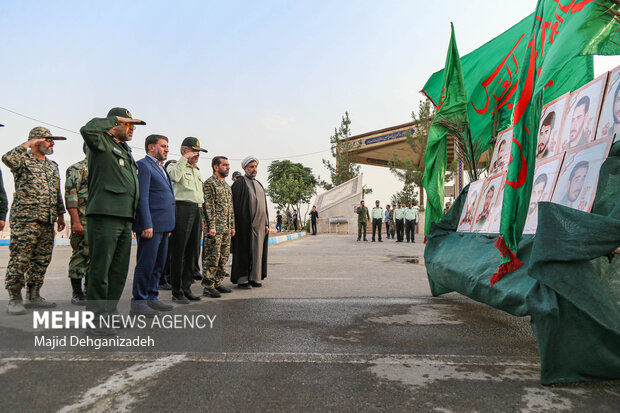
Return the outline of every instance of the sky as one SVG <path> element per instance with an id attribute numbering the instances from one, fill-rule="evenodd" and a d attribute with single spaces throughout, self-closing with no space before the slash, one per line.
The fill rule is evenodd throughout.
<path id="1" fill-rule="evenodd" d="M 171 149 L 169 159 L 179 158 L 181 140 L 188 136 L 198 137 L 202 146 L 209 150 L 198 162 L 204 179 L 211 175 L 210 159 L 217 155 L 229 156 L 232 170 L 241 170 L 240 161 L 249 154 L 260 159 L 258 179 L 267 186 L 267 167 L 272 160 L 289 159 L 309 167 L 323 179 L 329 178 L 321 158 L 330 158 L 329 140 L 346 110 L 350 115 L 353 135 L 408 122 L 423 96 L 419 93 L 428 78 L 443 67 L 450 35 L 450 22 L 454 23 L 460 55 L 466 54 L 504 31 L 535 10 L 536 1 L 368 1 L 364 0 L 230 1 L 26 1 L 0 1 L 0 124 L 0 150 L 2 154 L 25 141 L 31 128 L 47 122 L 52 133 L 66 136 L 68 141 L 58 142 L 51 158 L 59 164 L 63 183 L 67 167 L 82 159 L 82 139 L 76 132 L 92 117 L 104 117 L 110 108 L 121 105 L 148 124 L 136 130 L 131 144 L 136 161 L 144 157 L 144 137 L 154 133 L 168 136 Z M 403 185 L 383 167 L 362 166 L 365 184 L 373 189 L 372 199 L 380 199 L 384 205 Z M 620 57 L 595 57 L 595 76 L 620 65 Z M 14 189 L 10 170 L 1 164 L 5 187 L 10 200 Z"/>

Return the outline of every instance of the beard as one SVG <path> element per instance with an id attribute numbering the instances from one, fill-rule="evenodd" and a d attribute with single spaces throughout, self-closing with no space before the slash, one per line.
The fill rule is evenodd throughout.
<path id="1" fill-rule="evenodd" d="M 46 148 L 40 147 L 39 149 L 41 153 L 43 153 L 45 155 L 49 155 L 53 154 L 53 149 L 52 147 Z"/>

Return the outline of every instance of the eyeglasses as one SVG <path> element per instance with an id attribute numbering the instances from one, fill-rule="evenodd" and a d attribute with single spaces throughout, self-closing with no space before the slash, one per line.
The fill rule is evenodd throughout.
<path id="1" fill-rule="evenodd" d="M 130 129 L 132 130 L 135 129 L 135 125 L 131 123 L 121 123 L 122 125 L 126 126 Z"/>
<path id="2" fill-rule="evenodd" d="M 54 141 L 54 139 L 50 138 L 45 138 L 45 141 L 51 143 L 55 142 Z"/>

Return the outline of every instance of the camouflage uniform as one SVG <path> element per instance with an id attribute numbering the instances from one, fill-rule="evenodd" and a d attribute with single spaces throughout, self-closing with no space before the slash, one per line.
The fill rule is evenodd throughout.
<path id="1" fill-rule="evenodd" d="M 215 288 L 220 286 L 225 274 L 225 266 L 230 256 L 231 233 L 235 226 L 231 188 L 226 182 L 221 180 L 214 174 L 204 182 L 203 187 L 205 200 L 204 205 L 205 224 L 203 244 L 203 278 L 202 285 L 206 288 Z M 216 235 L 212 238 L 208 234 L 210 229 L 216 229 Z"/>
<path id="2" fill-rule="evenodd" d="M 38 159 L 24 147 L 20 145 L 6 153 L 2 159 L 14 175 L 15 185 L 15 193 L 10 212 L 10 226 L 11 230 L 10 251 L 10 258 L 7 268 L 5 283 L 6 289 L 12 291 L 20 291 L 25 283 L 30 287 L 40 287 L 43 283 L 45 273 L 51 259 L 54 240 L 54 223 L 60 215 L 64 214 L 65 210 L 60 189 L 60 179 L 57 163 L 46 158 L 42 160 Z"/>
<path id="3" fill-rule="evenodd" d="M 66 208 L 77 208 L 80 222 L 84 229 L 84 234 L 80 235 L 73 232 L 71 234 L 71 239 L 72 255 L 70 259 L 68 274 L 70 278 L 81 279 L 87 277 L 90 263 L 88 245 L 86 232 L 87 228 L 86 223 L 86 207 L 88 199 L 88 171 L 87 160 L 85 159 L 72 165 L 68 168 L 66 173 L 65 194 Z"/>

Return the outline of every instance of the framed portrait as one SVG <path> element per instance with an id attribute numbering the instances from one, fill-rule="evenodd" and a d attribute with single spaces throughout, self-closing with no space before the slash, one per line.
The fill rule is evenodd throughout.
<path id="1" fill-rule="evenodd" d="M 566 93 L 553 101 L 543 106 L 539 126 L 536 161 L 549 158 L 559 153 L 561 132 L 562 126 L 563 125 L 567 106 L 570 99 L 570 93 Z"/>
<path id="2" fill-rule="evenodd" d="M 508 171 L 507 170 L 513 134 L 512 126 L 498 133 L 497 142 L 495 146 L 489 169 L 489 176 Z"/>
<path id="3" fill-rule="evenodd" d="M 565 155 L 563 164 L 553 194 L 552 201 L 556 203 L 586 212 L 589 212 L 593 203 L 597 186 L 600 168 L 602 164 L 608 155 L 613 140 L 609 137 L 608 139 L 598 140 L 567 151 Z"/>
<path id="4" fill-rule="evenodd" d="M 505 180 L 505 174 L 503 173 L 487 177 L 484 181 L 484 184 L 480 193 L 480 198 L 474 216 L 474 221 L 472 227 L 471 232 L 483 233 L 488 232 L 489 227 L 493 214 L 497 212 L 496 208 L 502 208 L 496 204 L 498 204 L 498 198 L 500 206 L 502 202 L 499 196 L 500 190 Z"/>
<path id="5" fill-rule="evenodd" d="M 470 232 L 473 224 L 475 211 L 478 203 L 479 197 L 480 192 L 484 183 L 484 180 L 479 180 L 471 183 L 469 188 L 466 201 L 463 209 L 462 210 L 457 229 L 457 232 Z"/>
<path id="6" fill-rule="evenodd" d="M 506 174 L 502 174 L 501 180 L 498 184 L 499 186 L 499 190 L 496 203 L 492 208 L 491 213 L 491 218 L 488 226 L 485 232 L 492 233 L 499 233 L 500 231 L 501 216 L 503 203 L 503 198 L 506 178 Z"/>
<path id="7" fill-rule="evenodd" d="M 563 124 L 560 151 L 566 151 L 593 141 L 594 139 L 603 96 L 603 92 L 606 84 L 608 74 L 606 73 L 571 93 L 566 115 Z"/>
<path id="8" fill-rule="evenodd" d="M 607 85 L 596 134 L 596 140 L 611 138 L 615 136 L 615 142 L 620 140 L 620 65 L 613 70 L 609 74 Z"/>
<path id="9" fill-rule="evenodd" d="M 545 201 L 550 201 L 552 197 L 554 188 L 561 168 L 564 153 L 555 156 L 536 163 L 529 207 L 524 229 L 523 234 L 535 234 L 538 222 L 538 202 Z"/>

